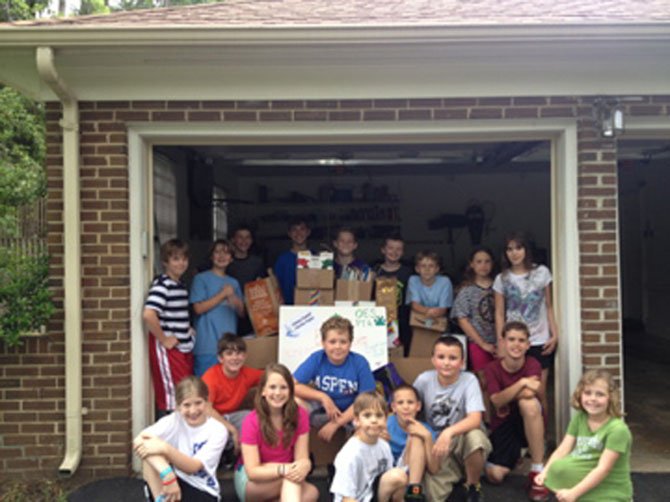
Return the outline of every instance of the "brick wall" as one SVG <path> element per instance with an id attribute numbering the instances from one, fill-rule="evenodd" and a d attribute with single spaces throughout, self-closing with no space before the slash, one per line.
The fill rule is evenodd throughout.
<path id="1" fill-rule="evenodd" d="M 204 121 L 294 121 L 298 122 L 499 119 L 575 117 L 578 121 L 579 177 L 579 233 L 580 241 L 583 348 L 583 362 L 586 367 L 605 366 L 619 375 L 621 334 L 618 281 L 618 240 L 616 142 L 602 140 L 593 124 L 591 99 L 570 97 L 531 97 L 523 98 L 491 98 L 286 101 L 177 101 L 81 102 L 81 153 L 83 344 L 83 404 L 88 411 L 84 418 L 84 453 L 78 477 L 126 475 L 130 468 L 130 319 L 127 142 L 125 121 L 195 122 Z M 63 222 L 61 134 L 58 124 L 60 106 L 48 105 L 48 244 L 51 257 L 51 285 L 58 310 L 44 338 L 30 339 L 19 349 L 0 348 L 0 471 L 3 475 L 54 476 L 64 449 L 64 344 L 62 302 L 63 296 Z M 670 97 L 652 97 L 628 107 L 627 115 L 670 115 Z"/>

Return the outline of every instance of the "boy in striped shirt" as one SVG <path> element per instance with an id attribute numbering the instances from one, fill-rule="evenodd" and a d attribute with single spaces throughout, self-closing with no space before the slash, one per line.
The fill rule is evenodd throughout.
<path id="1" fill-rule="evenodd" d="M 171 239 L 161 246 L 160 254 L 164 272 L 155 278 L 151 286 L 144 306 L 143 319 L 149 333 L 149 355 L 152 378 L 155 394 L 158 418 L 176 409 L 175 388 L 181 379 L 193 373 L 193 350 L 195 331 L 190 327 L 188 291 L 180 280 L 189 265 L 188 245 L 178 239 Z"/>

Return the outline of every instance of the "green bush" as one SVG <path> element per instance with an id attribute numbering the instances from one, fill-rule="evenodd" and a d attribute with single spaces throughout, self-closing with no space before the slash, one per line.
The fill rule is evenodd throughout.
<path id="1" fill-rule="evenodd" d="M 53 311 L 53 306 L 48 288 L 48 259 L 44 256 L 35 257 L 31 256 L 23 256 L 13 250 L 3 249 L 0 252 L 0 261 L 6 264 L 0 268 L 0 339 L 10 346 L 19 345 L 21 335 L 37 331 L 46 324 Z"/>

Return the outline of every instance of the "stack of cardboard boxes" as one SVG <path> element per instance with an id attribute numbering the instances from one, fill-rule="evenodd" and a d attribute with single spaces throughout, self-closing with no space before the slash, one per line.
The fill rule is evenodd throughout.
<path id="1" fill-rule="evenodd" d="M 294 295 L 294 305 L 324 306 L 330 306 L 334 305 L 335 298 L 334 289 L 335 276 L 333 266 L 333 262 L 334 256 L 332 252 L 322 252 L 314 255 L 309 251 L 299 251 L 297 259 L 296 282 L 296 287 Z"/>

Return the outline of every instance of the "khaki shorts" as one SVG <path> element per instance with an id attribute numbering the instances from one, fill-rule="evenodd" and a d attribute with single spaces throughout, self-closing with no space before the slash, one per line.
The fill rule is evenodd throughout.
<path id="1" fill-rule="evenodd" d="M 428 500 L 435 501 L 443 501 L 447 499 L 453 489 L 453 485 L 465 477 L 465 459 L 478 450 L 482 450 L 483 458 L 485 461 L 491 451 L 491 444 L 484 432 L 480 429 L 474 429 L 463 435 L 458 436 L 452 439 L 451 451 L 448 456 L 443 459 L 439 471 L 435 474 L 426 473 L 424 477 L 424 485 L 426 489 Z"/>

